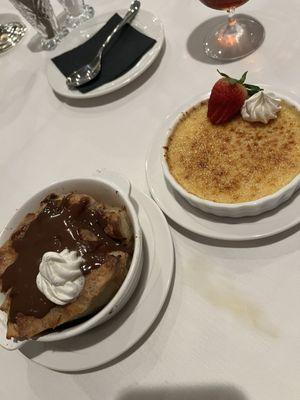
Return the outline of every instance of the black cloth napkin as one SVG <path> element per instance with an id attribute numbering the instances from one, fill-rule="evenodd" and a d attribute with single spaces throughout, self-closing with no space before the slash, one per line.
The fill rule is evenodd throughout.
<path id="1" fill-rule="evenodd" d="M 77 89 L 82 93 L 86 93 L 104 84 L 112 81 L 124 74 L 137 64 L 140 59 L 153 47 L 156 42 L 155 40 L 139 32 L 128 24 L 123 27 L 121 32 L 115 41 L 106 51 L 103 56 L 101 73 L 92 81 Z M 122 19 L 118 14 L 114 14 L 110 19 L 93 37 L 78 47 L 52 59 L 57 68 L 67 77 L 75 70 L 90 62 L 97 53 L 100 47 L 108 36 Z"/>

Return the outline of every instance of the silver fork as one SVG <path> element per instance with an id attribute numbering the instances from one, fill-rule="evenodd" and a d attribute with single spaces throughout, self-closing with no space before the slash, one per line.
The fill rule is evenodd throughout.
<path id="1" fill-rule="evenodd" d="M 95 57 L 91 62 L 75 71 L 67 78 L 66 83 L 69 89 L 73 90 L 82 85 L 94 79 L 101 72 L 102 60 L 104 51 L 108 46 L 111 41 L 118 33 L 123 28 L 125 24 L 133 20 L 140 8 L 141 4 L 139 0 L 134 0 L 126 14 L 122 20 L 115 28 L 102 45 L 99 51 Z"/>

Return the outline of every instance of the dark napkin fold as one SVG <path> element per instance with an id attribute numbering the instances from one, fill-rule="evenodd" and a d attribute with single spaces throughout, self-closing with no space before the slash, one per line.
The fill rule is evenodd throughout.
<path id="1" fill-rule="evenodd" d="M 128 23 L 122 30 L 120 34 L 112 45 L 106 51 L 103 56 L 101 73 L 92 81 L 77 89 L 82 93 L 86 93 L 123 75 L 136 65 L 141 58 L 145 54 L 153 47 L 156 42 L 155 40 L 139 32 L 130 25 Z M 90 62 L 97 53 L 100 47 L 108 36 L 122 19 L 118 14 L 114 14 L 110 19 L 93 37 L 81 45 L 63 54 L 52 59 L 57 68 L 67 77 L 75 70 Z"/>

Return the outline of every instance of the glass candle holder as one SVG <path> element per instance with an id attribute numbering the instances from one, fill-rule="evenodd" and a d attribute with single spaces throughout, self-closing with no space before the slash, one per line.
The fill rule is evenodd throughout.
<path id="1" fill-rule="evenodd" d="M 40 43 L 41 47 L 45 50 L 51 50 L 55 48 L 57 44 L 61 37 L 59 26 L 52 7 L 49 0 L 10 0 L 10 1 L 26 20 L 36 29 L 40 36 Z"/>

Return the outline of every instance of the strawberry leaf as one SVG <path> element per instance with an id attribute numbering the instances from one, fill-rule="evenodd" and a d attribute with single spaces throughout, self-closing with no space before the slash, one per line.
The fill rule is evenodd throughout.
<path id="1" fill-rule="evenodd" d="M 238 81 L 240 84 L 244 84 L 244 82 L 245 82 L 247 77 L 248 71 L 246 71 L 242 76 L 240 80 Z"/>
<path id="2" fill-rule="evenodd" d="M 226 74 L 221 72 L 220 72 L 217 68 L 218 73 L 222 76 L 226 78 L 233 79 L 231 78 Z"/>
<path id="3" fill-rule="evenodd" d="M 237 83 L 244 84 L 245 81 L 247 76 L 248 71 L 245 72 L 239 80 L 231 77 L 230 76 L 226 74 L 221 72 L 217 69 L 218 73 L 222 76 L 227 79 L 230 84 L 235 84 Z"/>
<path id="4" fill-rule="evenodd" d="M 259 86 L 248 84 L 244 84 L 245 88 L 246 87 L 248 94 L 249 98 L 250 97 L 259 92 L 259 91 L 263 91 L 265 89 L 260 88 Z"/>
<path id="5" fill-rule="evenodd" d="M 230 84 L 235 84 L 239 82 L 236 79 L 232 78 L 226 74 L 221 72 L 218 70 L 217 70 L 220 75 L 227 79 Z"/>

